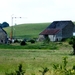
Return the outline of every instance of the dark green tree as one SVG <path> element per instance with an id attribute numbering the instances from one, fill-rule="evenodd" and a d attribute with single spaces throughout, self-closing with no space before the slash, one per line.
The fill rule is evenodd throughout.
<path id="1" fill-rule="evenodd" d="M 3 22 L 1 25 L 2 28 L 9 27 L 9 24 L 7 22 Z"/>

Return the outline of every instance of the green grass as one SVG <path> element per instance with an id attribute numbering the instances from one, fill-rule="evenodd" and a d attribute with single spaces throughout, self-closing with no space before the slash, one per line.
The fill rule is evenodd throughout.
<path id="1" fill-rule="evenodd" d="M 51 24 L 49 23 L 37 23 L 33 24 L 25 24 L 17 25 L 13 27 L 13 36 L 15 36 L 17 38 L 37 38 L 38 37 L 40 32 L 41 32 L 49 25 Z M 8 34 L 10 37 L 11 27 L 7 27 L 9 28 L 5 28 L 5 30 Z"/>
<path id="2" fill-rule="evenodd" d="M 45 49 L 58 50 L 58 48 L 57 43 L 44 44 L 43 42 L 36 42 L 32 44 L 33 43 L 27 42 L 25 43 L 28 45 L 21 46 L 20 43 L 16 43 L 8 44 L 0 44 L 0 49 Z"/>
<path id="3" fill-rule="evenodd" d="M 41 75 L 39 71 L 40 70 L 42 70 L 42 67 L 48 67 L 50 71 L 51 69 L 52 71 L 53 67 L 52 65 L 58 63 L 58 64 L 62 64 L 62 60 L 64 56 L 67 56 L 68 58 L 68 63 L 67 67 L 70 68 L 75 64 L 75 56 L 70 55 L 72 51 L 72 48 L 67 49 L 67 48 L 64 50 L 48 50 L 42 49 L 44 50 L 35 49 L 29 50 L 31 49 L 0 49 L 0 75 L 4 75 L 5 72 L 15 72 L 13 71 L 18 69 L 18 66 L 20 63 L 23 64 L 23 69 L 26 70 L 26 75 L 30 75 L 31 73 L 35 73 L 37 75 L 37 74 Z"/>
<path id="4" fill-rule="evenodd" d="M 33 23 L 29 24 L 22 24 L 14 26 L 13 27 L 13 36 L 17 38 L 38 38 L 40 32 L 42 32 L 46 27 L 50 25 L 50 23 Z M 4 28 L 8 35 L 9 36 L 10 36 L 11 28 L 12 27 L 6 27 L 8 28 Z M 74 23 L 75 25 L 75 22 Z"/>
<path id="5" fill-rule="evenodd" d="M 68 63 L 67 68 L 69 69 L 70 67 L 71 69 L 74 64 L 75 66 L 75 56 L 70 55 L 72 52 L 73 51 L 71 46 L 68 46 L 65 42 L 64 44 L 60 43 L 62 44 L 58 45 L 59 50 L 43 49 L 25 49 L 25 46 L 15 45 L 14 44 L 10 45 L 0 45 L 0 75 L 5 75 L 5 72 L 15 72 L 13 71 L 18 69 L 18 66 L 20 63 L 23 64 L 23 69 L 26 70 L 26 75 L 31 75 L 33 72 L 33 74 L 35 73 L 36 75 L 40 75 L 42 74 L 38 71 L 43 69 L 41 68 L 44 67 L 48 67 L 50 71 L 51 70 L 53 69 L 53 64 L 62 64 L 62 60 L 64 56 L 67 56 L 68 58 Z M 27 24 L 19 25 L 15 26 L 16 31 L 15 32 L 15 36 L 22 38 L 31 38 L 38 37 L 39 33 L 46 28 L 49 24 L 50 23 L 46 23 L 42 24 Z M 40 46 L 40 42 L 39 44 L 35 43 L 37 44 L 28 45 L 29 48 L 33 46 L 34 47 L 39 47 L 37 46 L 46 47 L 41 45 Z M 11 28 L 9 27 L 4 29 L 7 31 L 8 35 L 10 35 L 10 32 Z M 46 74 L 49 75 L 51 74 Z"/>

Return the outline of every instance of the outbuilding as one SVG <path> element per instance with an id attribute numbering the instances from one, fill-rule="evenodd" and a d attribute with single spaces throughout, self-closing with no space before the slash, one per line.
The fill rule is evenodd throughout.
<path id="1" fill-rule="evenodd" d="M 53 21 L 46 29 L 41 32 L 39 36 L 39 40 L 44 40 L 47 36 L 50 40 L 51 41 L 59 41 L 65 38 L 68 38 L 73 36 L 74 28 L 75 26 L 73 22 L 71 21 Z"/>

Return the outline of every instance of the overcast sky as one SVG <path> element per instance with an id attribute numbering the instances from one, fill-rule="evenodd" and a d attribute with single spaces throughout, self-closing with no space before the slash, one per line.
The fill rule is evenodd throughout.
<path id="1" fill-rule="evenodd" d="M 4 22 L 5 21 L 9 23 L 11 25 L 12 25 L 11 22 L 11 20 L 12 22 L 11 17 L 18 17 L 16 18 L 17 19 L 13 18 L 13 24 L 16 23 L 16 24 L 23 23 L 32 23 L 47 22 L 51 22 L 55 20 L 70 20 L 75 21 L 75 0 L 0 0 L 0 23 Z M 21 17 L 23 18 L 18 18 Z"/>

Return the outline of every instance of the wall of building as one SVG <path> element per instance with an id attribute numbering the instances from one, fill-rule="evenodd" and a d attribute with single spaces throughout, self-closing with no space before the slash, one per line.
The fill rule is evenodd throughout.
<path id="1" fill-rule="evenodd" d="M 63 37 L 62 35 L 63 38 L 68 38 L 73 36 L 73 31 L 74 25 L 71 23 L 69 23 L 65 28 L 63 28 L 62 33 Z"/>
<path id="2" fill-rule="evenodd" d="M 52 41 L 56 41 L 56 35 L 48 35 L 48 36 L 51 42 Z"/>
<path id="3" fill-rule="evenodd" d="M 1 28 L 0 30 L 0 43 L 6 43 L 7 41 L 7 35 Z"/>
<path id="4" fill-rule="evenodd" d="M 44 35 L 39 35 L 39 37 L 37 41 L 41 41 L 45 40 L 45 39 Z"/>

